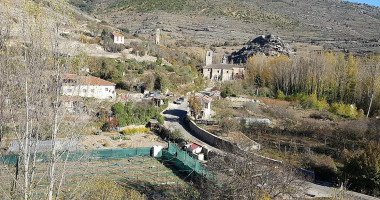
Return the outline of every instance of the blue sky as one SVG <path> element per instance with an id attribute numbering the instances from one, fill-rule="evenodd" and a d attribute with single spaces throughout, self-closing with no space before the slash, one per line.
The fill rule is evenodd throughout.
<path id="1" fill-rule="evenodd" d="M 365 3 L 369 5 L 372 5 L 380 7 L 380 0 L 345 0 L 347 1 L 361 3 Z"/>

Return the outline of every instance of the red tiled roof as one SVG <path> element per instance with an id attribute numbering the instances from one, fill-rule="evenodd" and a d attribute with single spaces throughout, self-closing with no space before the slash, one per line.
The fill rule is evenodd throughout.
<path id="1" fill-rule="evenodd" d="M 192 143 L 191 143 L 189 148 L 192 150 L 194 150 L 200 147 L 199 145 Z"/>
<path id="2" fill-rule="evenodd" d="M 124 37 L 122 34 L 118 33 L 113 33 L 114 36 L 119 36 Z"/>
<path id="3" fill-rule="evenodd" d="M 73 74 L 66 74 L 62 77 L 65 79 L 77 80 L 78 81 L 77 84 L 86 85 L 96 85 L 109 86 L 113 86 L 117 84 L 92 76 L 81 76 Z"/>

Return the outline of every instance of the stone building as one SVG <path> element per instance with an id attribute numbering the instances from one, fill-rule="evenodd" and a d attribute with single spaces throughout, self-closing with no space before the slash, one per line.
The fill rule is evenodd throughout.
<path id="1" fill-rule="evenodd" d="M 229 81 L 239 79 L 243 79 L 244 77 L 245 71 L 245 67 L 240 65 L 231 64 L 227 64 L 227 60 L 226 56 L 224 56 L 221 63 L 219 64 L 212 64 L 212 51 L 206 51 L 205 65 L 202 69 L 203 78 L 204 77 L 206 77 L 211 80 L 216 81 Z"/>
<path id="2" fill-rule="evenodd" d="M 122 34 L 118 33 L 114 33 L 112 34 L 113 38 L 115 44 L 124 44 L 124 36 Z"/>

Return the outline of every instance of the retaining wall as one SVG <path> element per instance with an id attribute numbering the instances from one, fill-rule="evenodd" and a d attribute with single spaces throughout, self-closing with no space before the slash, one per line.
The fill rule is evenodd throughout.
<path id="1" fill-rule="evenodd" d="M 188 118 L 188 120 L 187 118 L 189 128 L 192 130 L 192 134 L 201 140 L 215 147 L 227 152 L 232 153 L 239 153 L 243 151 L 243 150 L 238 147 L 238 145 L 231 142 L 223 139 L 211 133 L 196 125 L 193 121 Z M 251 149 L 260 149 L 260 145 L 252 141 L 252 142 L 256 144 L 254 146 L 253 144 Z"/>

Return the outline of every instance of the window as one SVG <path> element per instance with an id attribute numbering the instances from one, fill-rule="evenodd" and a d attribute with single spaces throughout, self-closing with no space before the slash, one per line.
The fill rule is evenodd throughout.
<path id="1" fill-rule="evenodd" d="M 219 70 L 217 70 L 217 73 L 219 73 Z"/>
<path id="2" fill-rule="evenodd" d="M 105 91 L 108 92 L 108 88 L 105 88 Z"/>
<path id="3" fill-rule="evenodd" d="M 91 89 L 91 93 L 94 93 L 96 91 L 93 89 Z"/>
<path id="4" fill-rule="evenodd" d="M 72 91 L 72 89 L 66 89 L 68 90 L 66 91 L 71 93 Z"/>
<path id="5" fill-rule="evenodd" d="M 83 92 L 86 93 L 88 91 L 85 89 L 83 89 Z"/>

